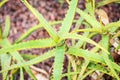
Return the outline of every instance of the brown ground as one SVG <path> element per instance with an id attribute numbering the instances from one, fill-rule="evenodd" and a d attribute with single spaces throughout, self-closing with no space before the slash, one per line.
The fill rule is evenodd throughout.
<path id="1" fill-rule="evenodd" d="M 9 36 L 9 39 L 12 43 L 17 39 L 30 28 L 34 26 L 39 23 L 37 19 L 34 16 L 20 1 L 21 0 L 9 0 L 9 2 L 4 5 L 0 10 L 0 23 L 2 26 L 3 29 L 4 27 L 5 17 L 6 15 L 10 15 L 11 19 L 11 28 Z M 62 20 L 64 17 L 67 9 L 67 5 L 65 2 L 63 6 L 59 5 L 61 4 L 56 1 L 58 0 L 30 0 L 29 2 L 42 13 L 46 20 L 47 19 L 49 21 Z M 112 22 L 116 21 L 120 19 L 120 4 L 110 4 L 108 5 L 107 5 L 103 7 L 102 7 L 107 13 L 109 17 L 110 22 Z M 36 32 L 32 33 L 33 34 L 26 39 L 27 40 L 31 40 L 36 39 L 49 37 L 49 36 L 46 32 L 45 30 L 37 30 Z M 47 71 L 48 72 L 52 65 L 50 64 L 53 63 L 53 59 L 51 59 L 43 63 L 41 63 L 38 65 L 37 66 Z M 21 51 L 23 54 L 23 52 L 26 53 L 39 54 L 39 55 L 47 50 L 45 49 L 35 49 L 33 50 L 29 50 Z M 79 7 L 82 9 L 86 8 L 85 7 L 84 2 L 85 2 L 84 0 L 80 0 L 79 3 Z M 99 35 L 98 37 L 94 39 L 97 40 L 99 40 Z M 59 27 L 59 26 L 60 25 L 56 26 L 56 29 L 60 28 Z M 90 47 L 89 45 L 88 47 Z"/>

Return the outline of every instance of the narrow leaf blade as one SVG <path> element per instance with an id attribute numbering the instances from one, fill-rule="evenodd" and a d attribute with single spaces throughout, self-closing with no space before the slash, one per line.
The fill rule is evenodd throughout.
<path id="1" fill-rule="evenodd" d="M 20 68 L 20 80 L 24 80 L 24 77 L 23 68 Z"/>
<path id="2" fill-rule="evenodd" d="M 29 66 L 35 64 L 46 60 L 54 56 L 55 56 L 56 50 L 57 49 L 52 49 L 54 50 L 51 50 L 47 52 L 42 55 L 30 60 L 29 61 L 17 64 L 11 66 L 5 70 L 1 70 L 0 73 L 3 72 L 13 69 L 21 67 Z"/>
<path id="3" fill-rule="evenodd" d="M 21 55 L 17 52 L 10 52 L 10 55 L 14 57 L 18 62 L 18 63 L 22 63 L 25 62 Z M 30 69 L 29 66 L 25 66 L 24 68 L 26 71 L 30 76 L 32 78 L 35 80 L 36 80 L 36 78 Z M 4 46 L 4 48 L 12 45 L 10 43 L 7 39 L 3 39 L 1 43 L 0 43 L 3 48 Z M 2 53 L 1 55 L 3 55 Z M 7 62 L 7 64 L 8 64 L 8 63 Z M 6 69 L 5 68 L 5 70 L 6 70 Z"/>
<path id="4" fill-rule="evenodd" d="M 50 38 L 46 39 L 38 40 L 33 40 L 25 42 L 24 42 L 17 44 L 12 45 L 12 46 L 0 49 L 0 53 L 13 52 L 19 50 L 27 49 L 38 48 L 43 48 L 52 47 L 56 45 L 56 43 Z M 3 45 L 4 45 L 4 44 L 3 43 Z"/>
<path id="5" fill-rule="evenodd" d="M 56 50 L 57 48 L 55 56 L 55 61 L 53 67 L 53 74 L 54 80 L 61 80 L 62 73 L 63 65 L 64 58 L 65 48 L 63 47 L 57 47 Z"/>
<path id="6" fill-rule="evenodd" d="M 1 64 L 2 70 L 4 70 L 8 68 L 10 66 L 11 62 L 11 56 L 8 54 L 4 54 L 0 55 Z M 3 80 L 5 80 L 7 78 L 8 72 L 7 70 L 6 72 L 4 72 L 2 76 L 3 76 Z"/>
<path id="7" fill-rule="evenodd" d="M 68 34 L 62 36 L 61 40 L 68 39 L 69 38 L 74 39 L 78 39 L 82 41 L 85 41 L 94 45 L 104 51 L 108 54 L 111 54 L 109 52 L 100 45 L 98 44 L 94 41 L 86 37 L 81 35 L 68 33 Z"/>
<path id="8" fill-rule="evenodd" d="M 74 18 L 75 13 L 78 1 L 79 0 L 73 0 L 70 2 L 69 9 L 63 22 L 61 28 L 59 32 L 59 34 L 63 34 L 69 32 L 70 28 L 72 24 L 72 22 Z"/>
<path id="9" fill-rule="evenodd" d="M 2 0 L 2 2 L 0 2 L 0 8 L 7 2 L 9 1 L 7 0 Z"/>
<path id="10" fill-rule="evenodd" d="M 34 8 L 25 0 L 21 0 L 25 5 L 36 17 L 42 25 L 47 31 L 52 38 L 56 41 L 58 38 L 57 33 L 56 32 L 44 18 L 41 13 L 40 13 Z"/>
<path id="11" fill-rule="evenodd" d="M 3 39 L 4 38 L 8 37 L 10 29 L 10 17 L 8 16 L 6 16 L 5 27 L 4 31 L 2 37 L 3 35 Z"/>
<path id="12" fill-rule="evenodd" d="M 106 65 L 106 64 L 102 56 L 97 53 L 93 53 L 89 51 L 77 48 L 73 47 L 70 47 L 67 53 L 72 55 L 79 56 L 85 58 L 89 59 L 87 60 L 98 62 L 103 64 Z M 119 71 L 120 71 L 120 66 L 112 61 L 110 61 L 110 62 L 115 69 Z M 104 52 L 104 54 L 105 54 L 105 53 Z"/>
<path id="13" fill-rule="evenodd" d="M 110 69 L 111 73 L 113 73 L 113 74 L 116 78 L 117 79 L 119 80 L 119 75 L 118 77 L 117 73 L 113 67 L 110 59 L 108 55 L 108 54 L 104 53 L 104 51 L 102 51 L 102 52 L 101 56 L 102 54 L 104 61 L 105 59 L 105 62 Z M 107 35 L 103 35 L 102 38 L 102 42 L 101 43 L 103 47 L 104 45 L 104 48 L 108 50 L 109 42 L 109 36 Z M 111 54 L 109 54 L 109 55 L 110 55 Z"/>
<path id="14" fill-rule="evenodd" d="M 101 27 L 99 22 L 93 17 L 89 15 L 81 10 L 77 8 L 77 10 L 76 10 L 81 16 L 82 17 L 90 24 L 92 25 L 92 27 L 96 28 L 100 28 Z M 92 19 L 92 20 L 91 21 L 91 19 Z"/>

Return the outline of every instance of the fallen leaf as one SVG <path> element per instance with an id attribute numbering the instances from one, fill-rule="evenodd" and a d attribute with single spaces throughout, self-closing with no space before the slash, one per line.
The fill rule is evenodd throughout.
<path id="1" fill-rule="evenodd" d="M 100 21 L 101 20 L 105 26 L 107 24 L 109 23 L 109 19 L 107 14 L 104 10 L 100 9 L 96 9 L 96 13 L 98 16 Z"/>

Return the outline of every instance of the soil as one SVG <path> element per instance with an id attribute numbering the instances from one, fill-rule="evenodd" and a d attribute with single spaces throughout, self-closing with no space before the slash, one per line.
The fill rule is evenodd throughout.
<path id="1" fill-rule="evenodd" d="M 35 17 L 20 1 L 21 0 L 10 0 L 1 8 L 0 9 L 0 24 L 4 30 L 5 17 L 6 15 L 10 15 L 11 23 L 11 28 L 9 36 L 9 39 L 13 44 L 15 40 L 16 40 L 29 29 L 39 23 L 38 21 Z M 48 21 L 62 20 L 65 16 L 65 14 L 68 8 L 66 2 L 65 4 L 64 2 L 62 6 L 57 0 L 29 0 L 29 3 L 37 9 L 45 18 Z M 120 18 L 120 4 L 108 4 L 110 5 L 103 6 L 102 9 L 104 9 L 108 15 L 109 17 L 109 21 L 112 22 L 118 21 Z M 26 39 L 23 41 L 29 40 L 40 39 L 49 37 L 48 32 L 47 34 L 46 30 L 42 29 L 43 30 L 37 30 L 37 31 L 32 33 L 32 35 L 31 35 Z M 51 73 L 50 70 L 52 66 L 53 60 L 54 62 L 53 58 L 50 59 L 44 62 L 37 64 L 36 66 L 41 68 L 42 69 L 46 70 L 49 73 Z M 26 50 L 20 52 L 22 53 L 27 53 L 40 55 L 48 50 L 49 49 L 34 49 L 30 50 Z M 84 9 L 85 9 L 85 0 L 79 0 L 79 8 Z M 93 38 L 96 42 L 100 40 L 100 36 L 98 34 L 98 36 Z M 58 30 L 60 25 L 56 25 L 58 26 L 55 26 L 55 29 Z M 90 48 L 94 46 L 88 45 L 87 48 Z M 67 63 L 67 59 L 66 57 L 65 63 Z M 64 64 L 65 69 L 68 67 L 65 65 Z M 80 16 L 75 17 L 77 18 Z M 66 70 L 63 71 L 66 72 Z M 24 79 L 27 80 L 27 79 L 28 78 Z M 120 57 L 116 57 L 119 58 L 120 58 Z M 110 79 L 105 79 L 108 80 Z"/>

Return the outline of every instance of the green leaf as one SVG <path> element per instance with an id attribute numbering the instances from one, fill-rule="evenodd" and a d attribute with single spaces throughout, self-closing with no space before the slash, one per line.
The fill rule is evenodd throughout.
<path id="1" fill-rule="evenodd" d="M 53 39 L 54 40 L 57 42 L 58 37 L 56 32 L 44 18 L 41 13 L 40 13 L 34 8 L 25 0 L 21 0 L 25 5 L 35 16 L 39 21 L 44 28 L 46 29 L 49 34 Z"/>
<path id="2" fill-rule="evenodd" d="M 2 0 L 0 3 L 0 8 L 7 2 L 9 1 L 7 0 Z"/>
<path id="3" fill-rule="evenodd" d="M 101 26 L 99 22 L 92 16 L 83 11 L 78 8 L 77 7 L 76 12 L 80 14 L 82 18 L 83 18 L 90 24 L 95 28 L 100 28 Z M 96 5 L 93 5 L 93 11 L 95 6 Z M 96 2 L 93 0 L 93 4 L 94 3 Z M 68 2 L 68 4 L 69 4 L 69 3 Z M 92 19 L 92 20 L 91 21 L 91 19 Z"/>
<path id="4" fill-rule="evenodd" d="M 76 25 L 75 23 L 75 28 L 72 30 L 76 30 L 79 29 L 79 28 L 84 21 L 84 18 L 80 17 L 77 21 Z"/>
<path id="5" fill-rule="evenodd" d="M 61 39 L 62 40 L 70 38 L 73 39 L 78 39 L 82 41 L 85 41 L 94 45 L 104 51 L 108 54 L 111 54 L 109 52 L 100 45 L 96 43 L 96 42 L 86 37 L 76 34 L 73 34 L 69 33 L 67 34 L 62 36 Z"/>
<path id="6" fill-rule="evenodd" d="M 10 52 L 10 53 L 18 62 L 18 64 L 25 62 L 25 61 L 22 57 L 18 52 Z M 24 68 L 25 70 L 30 76 L 32 78 L 35 80 L 37 80 L 35 76 L 29 67 L 30 66 L 25 66 Z"/>
<path id="7" fill-rule="evenodd" d="M 84 74 L 87 69 L 88 66 L 90 62 L 88 59 L 85 59 L 83 65 L 81 66 L 81 70 L 79 74 L 78 79 L 80 79 Z M 82 80 L 82 79 L 81 78 L 81 80 Z"/>
<path id="8" fill-rule="evenodd" d="M 98 2 L 96 6 L 99 7 L 109 4 L 115 2 L 120 2 L 120 0 L 104 0 L 100 2 Z"/>
<path id="9" fill-rule="evenodd" d="M 14 57 L 18 62 L 19 63 L 21 63 L 26 62 L 24 60 L 18 52 L 10 52 L 10 55 Z M 10 42 L 6 39 L 3 39 L 1 43 L 0 44 L 1 46 L 5 48 L 6 47 L 7 47 L 11 46 Z M 35 76 L 34 75 L 28 66 L 25 66 L 24 68 L 29 75 L 35 80 L 36 80 Z"/>
<path id="10" fill-rule="evenodd" d="M 74 75 L 76 75 L 80 73 L 76 71 L 74 72 L 66 73 L 62 74 L 62 77 Z M 68 78 L 68 80 L 69 80 L 69 79 Z"/>
<path id="11" fill-rule="evenodd" d="M 69 60 L 67 61 L 69 61 L 68 64 L 67 70 L 68 76 L 67 75 L 68 80 L 72 80 L 70 75 L 71 69 L 71 64 Z"/>
<path id="12" fill-rule="evenodd" d="M 82 47 L 85 41 L 83 41 L 79 40 L 76 44 L 75 47 L 78 48 Z M 90 32 L 84 32 L 82 36 L 88 37 L 89 33 Z"/>
<path id="13" fill-rule="evenodd" d="M 86 4 L 86 8 L 90 15 L 94 18 L 95 18 L 94 11 L 95 13 L 95 0 L 88 0 Z"/>
<path id="14" fill-rule="evenodd" d="M 109 76 L 114 76 L 112 75 L 111 74 L 108 68 L 101 64 L 96 64 L 93 62 L 91 62 L 88 67 L 88 69 L 92 69 L 93 70 L 94 69 L 106 74 L 111 75 Z"/>
<path id="15" fill-rule="evenodd" d="M 23 68 L 20 68 L 20 80 L 24 80 L 24 77 Z"/>
<path id="16" fill-rule="evenodd" d="M 56 43 L 50 38 L 46 39 L 38 40 L 33 40 L 29 41 L 16 44 L 12 45 L 12 46 L 0 49 L 0 54 L 8 52 L 13 52 L 19 50 L 27 49 L 36 48 L 43 48 L 52 47 L 56 45 Z"/>
<path id="17" fill-rule="evenodd" d="M 40 62 L 44 61 L 54 56 L 55 56 L 56 50 L 57 49 L 52 49 L 54 50 L 51 50 L 45 53 L 44 54 L 39 56 L 35 58 L 30 60 L 30 61 L 19 63 L 11 66 L 5 70 L 1 70 L 0 73 L 13 69 L 21 67 L 29 66 L 35 64 L 39 63 Z"/>
<path id="18" fill-rule="evenodd" d="M 73 47 L 70 47 L 67 53 L 73 55 L 82 57 L 87 59 L 91 61 L 97 62 L 98 63 L 102 63 L 103 65 L 107 65 L 106 64 L 102 56 L 97 53 L 93 53 L 87 50 L 85 50 Z M 120 66 L 115 63 L 112 61 L 110 61 L 112 65 L 116 70 L 120 71 Z M 105 53 L 104 52 L 104 54 L 105 54 Z"/>
<path id="19" fill-rule="evenodd" d="M 83 36 L 77 35 L 77 34 L 71 34 L 70 35 L 68 34 L 68 35 L 64 35 L 64 39 L 66 39 L 66 38 L 72 38 L 73 39 L 74 38 L 74 39 L 80 39 L 80 40 L 85 41 L 95 45 L 96 47 L 100 48 L 102 50 L 103 50 L 105 55 L 103 57 L 106 63 L 107 63 L 107 65 L 112 70 L 112 72 L 114 72 L 115 73 L 114 71 L 110 65 L 112 65 L 113 63 L 111 63 L 111 61 L 108 59 L 108 57 L 106 56 L 107 54 L 111 54 L 104 48 L 103 47 L 93 41 L 89 39 L 88 38 L 82 37 Z M 94 58 L 93 58 L 94 59 Z M 116 75 L 116 74 L 115 74 Z M 117 76 L 116 77 L 117 77 Z"/>
<path id="20" fill-rule="evenodd" d="M 26 60 L 30 60 L 37 57 L 38 56 L 33 54 L 27 53 L 21 53 L 20 55 Z"/>
<path id="21" fill-rule="evenodd" d="M 119 21 L 110 23 L 105 26 L 105 30 L 107 30 L 112 33 L 114 33 L 119 27 L 120 29 L 120 19 Z"/>
<path id="22" fill-rule="evenodd" d="M 15 43 L 17 43 L 28 37 L 30 34 L 40 28 L 42 28 L 41 24 L 39 24 L 31 28 L 18 39 Z"/>
<path id="23" fill-rule="evenodd" d="M 43 28 L 44 27 L 40 24 L 36 25 L 31 28 L 19 38 L 16 42 L 16 43 L 20 42 L 24 39 L 28 37 L 31 33 L 39 29 Z M 55 25 L 60 24 L 64 21 L 53 21 L 48 23 L 50 23 L 50 25 Z M 73 23 L 76 23 L 76 20 L 74 20 Z"/>
<path id="24" fill-rule="evenodd" d="M 109 58 L 108 54 L 105 54 L 103 50 L 102 52 L 101 56 L 102 55 L 105 62 L 107 64 L 111 71 L 111 74 L 112 72 L 114 76 L 119 80 L 119 77 L 116 72 L 112 65 L 111 60 Z M 109 43 L 109 36 L 107 35 L 103 35 L 102 38 L 101 43 L 103 47 L 104 45 L 104 49 L 105 47 L 108 51 Z M 109 55 L 110 55 L 110 54 L 109 53 Z"/>
<path id="25" fill-rule="evenodd" d="M 63 46 L 58 47 L 57 45 L 56 50 L 56 52 L 54 61 L 53 70 L 53 74 L 54 80 L 61 80 L 62 74 L 63 65 L 64 59 L 65 47 Z"/>
<path id="26" fill-rule="evenodd" d="M 94 68 L 90 70 L 85 73 L 80 79 L 80 80 L 84 80 L 84 77 L 85 79 L 88 75 L 93 73 L 96 69 L 95 70 Z"/>
<path id="27" fill-rule="evenodd" d="M 60 29 L 59 34 L 61 35 L 65 33 L 68 33 L 72 24 L 72 22 L 74 18 L 77 5 L 78 1 L 79 0 L 72 0 L 70 3 L 68 13 L 67 11 L 66 18 L 65 16 L 63 23 L 62 21 L 62 25 Z"/>
<path id="28" fill-rule="evenodd" d="M 90 25 L 94 28 L 100 28 L 101 26 L 99 22 L 93 17 L 88 14 L 77 8 L 76 12 L 77 10 L 77 14 L 78 12 L 81 16 L 82 17 L 90 24 L 92 24 Z M 92 20 L 91 21 L 91 19 L 92 19 Z"/>
<path id="29" fill-rule="evenodd" d="M 103 64 L 105 64 L 104 60 L 103 60 L 102 56 L 101 56 L 97 53 L 93 53 L 87 50 L 85 50 L 73 47 L 70 47 L 67 53 L 70 54 L 77 56 L 79 56 L 87 59 L 90 60 L 97 62 L 99 62 Z"/>
<path id="30" fill-rule="evenodd" d="M 101 33 L 102 28 L 88 28 L 84 29 L 78 29 L 71 32 L 71 33 L 82 32 L 92 32 Z"/>
<path id="31" fill-rule="evenodd" d="M 68 59 L 71 64 L 70 69 L 71 70 L 71 66 L 73 70 L 75 72 L 79 71 L 77 69 L 77 67 L 76 60 L 74 56 L 70 55 L 67 54 Z M 75 75 L 70 77 L 74 77 L 74 79 L 77 79 L 77 76 Z M 71 72 L 71 71 L 70 71 L 70 72 Z"/>
<path id="32" fill-rule="evenodd" d="M 11 62 L 11 56 L 8 54 L 3 54 L 1 55 L 0 56 L 1 66 L 2 70 L 5 70 L 10 66 Z M 8 72 L 7 70 L 5 73 L 4 71 L 3 75 L 2 73 L 3 79 L 4 80 L 7 78 Z"/>
<path id="33" fill-rule="evenodd" d="M 84 18 L 82 17 L 80 17 L 76 24 L 76 25 L 73 31 L 71 32 L 78 30 L 81 25 L 84 21 Z M 81 47 L 83 45 L 84 41 L 82 41 L 78 40 L 78 41 L 75 45 L 75 47 Z M 87 37 L 89 34 L 89 32 L 84 32 L 82 35 Z M 85 12 L 87 11 L 85 10 L 84 10 Z M 75 40 L 74 39 L 74 41 L 75 41 Z"/>
<path id="34" fill-rule="evenodd" d="M 0 25 L 0 42 L 2 39 L 2 27 Z"/>
<path id="35" fill-rule="evenodd" d="M 10 28 L 10 18 L 7 14 L 5 24 L 5 28 L 2 36 L 3 38 L 7 38 L 9 34 Z"/>

